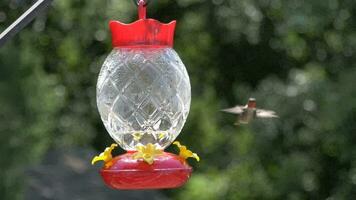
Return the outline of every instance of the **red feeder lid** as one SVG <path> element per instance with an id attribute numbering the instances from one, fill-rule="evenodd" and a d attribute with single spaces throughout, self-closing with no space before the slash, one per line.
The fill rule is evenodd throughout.
<path id="1" fill-rule="evenodd" d="M 146 19 L 146 9 L 145 5 L 141 4 L 139 6 L 139 20 L 136 21 L 130 24 L 126 24 L 118 21 L 110 21 L 109 25 L 112 33 L 112 43 L 113 47 L 173 47 L 174 35 L 176 21 L 173 21 L 167 24 L 158 21 L 154 19 Z"/>

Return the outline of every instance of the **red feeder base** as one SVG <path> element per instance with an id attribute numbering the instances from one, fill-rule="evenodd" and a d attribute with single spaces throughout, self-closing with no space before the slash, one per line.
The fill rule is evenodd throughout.
<path id="1" fill-rule="evenodd" d="M 101 175 L 105 183 L 110 187 L 114 189 L 125 189 L 129 190 L 136 189 L 155 189 L 176 188 L 185 184 L 191 175 L 192 169 L 185 160 L 178 156 L 173 154 L 164 152 L 163 154 L 156 156 L 152 165 L 149 164 L 140 159 L 138 160 L 132 158 L 135 152 L 130 152 L 116 157 L 107 164 L 100 172 Z"/>

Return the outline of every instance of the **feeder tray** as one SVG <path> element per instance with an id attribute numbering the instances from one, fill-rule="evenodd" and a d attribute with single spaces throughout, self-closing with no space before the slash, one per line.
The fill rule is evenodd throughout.
<path id="1" fill-rule="evenodd" d="M 133 159 L 133 154 L 136 152 L 128 152 L 128 153 L 118 156 L 112 159 L 107 167 L 104 166 L 100 173 L 105 183 L 110 187 L 114 189 L 123 189 L 127 190 L 136 189 L 152 189 L 175 188 L 184 185 L 191 175 L 192 169 L 185 160 L 178 156 L 170 153 L 164 152 L 156 157 L 152 165 L 149 164 L 139 159 Z"/>

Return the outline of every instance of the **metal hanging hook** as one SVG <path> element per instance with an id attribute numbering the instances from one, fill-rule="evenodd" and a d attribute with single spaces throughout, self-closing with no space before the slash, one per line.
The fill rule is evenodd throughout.
<path id="1" fill-rule="evenodd" d="M 147 6 L 150 1 L 148 0 L 133 0 L 135 4 L 135 5 L 139 6 L 140 2 L 143 2 L 143 6 Z"/>

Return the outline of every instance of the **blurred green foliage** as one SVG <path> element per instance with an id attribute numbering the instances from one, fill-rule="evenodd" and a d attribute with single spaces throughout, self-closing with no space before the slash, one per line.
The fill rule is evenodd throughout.
<path id="1" fill-rule="evenodd" d="M 355 65 L 356 35 L 356 1 L 346 0 L 161 0 L 152 2 L 149 7 L 148 16 L 167 22 L 173 19 L 178 19 L 175 48 L 186 64 L 192 83 L 192 103 L 191 112 L 184 130 L 178 139 L 200 154 L 202 161 L 195 165 L 195 171 L 189 183 L 183 188 L 165 192 L 171 199 L 325 199 L 332 200 L 356 198 L 356 69 Z M 96 108 L 95 95 L 96 79 L 104 58 L 111 51 L 110 36 L 107 25 L 109 19 L 118 19 L 125 22 L 132 22 L 136 17 L 136 9 L 131 0 L 86 1 L 82 0 L 56 0 L 49 11 L 40 16 L 9 43 L 0 49 L 0 190 L 2 199 L 21 199 L 25 177 L 23 172 L 25 168 L 37 162 L 48 149 L 56 147 L 65 148 L 72 145 L 91 146 L 101 150 L 112 141 L 103 127 Z M 277 111 L 281 119 L 257 121 L 250 126 L 233 127 L 234 117 L 218 112 L 223 108 L 239 103 L 243 104 L 250 95 L 256 97 L 259 105 Z M 32 1 L 18 0 L 2 0 L 0 4 L 0 25 L 1 31 L 31 5 Z"/>

